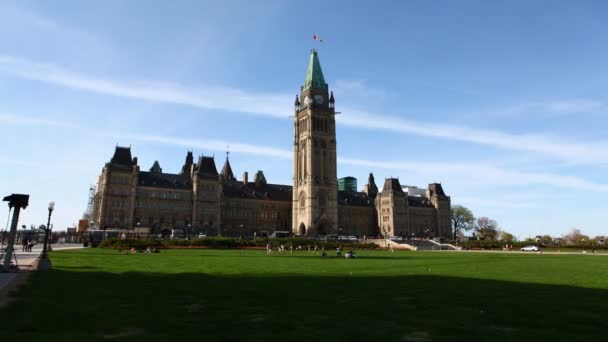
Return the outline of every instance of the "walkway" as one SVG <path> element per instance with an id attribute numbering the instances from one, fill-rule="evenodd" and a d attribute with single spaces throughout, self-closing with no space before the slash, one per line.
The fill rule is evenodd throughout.
<path id="1" fill-rule="evenodd" d="M 22 245 L 15 245 L 16 252 L 16 263 L 13 259 L 14 264 L 18 265 L 22 272 L 18 273 L 0 273 L 0 305 L 4 304 L 6 298 L 6 294 L 23 282 L 24 282 L 27 277 L 27 271 L 31 270 L 32 267 L 37 258 L 42 254 L 42 245 L 36 245 L 31 252 L 21 252 Z M 77 249 L 82 248 L 82 244 L 57 244 L 52 246 L 53 250 Z"/>

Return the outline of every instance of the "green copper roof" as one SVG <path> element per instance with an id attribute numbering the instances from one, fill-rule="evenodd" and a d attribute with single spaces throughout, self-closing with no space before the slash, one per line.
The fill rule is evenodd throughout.
<path id="1" fill-rule="evenodd" d="M 305 90 L 310 88 L 315 89 L 319 89 L 323 90 L 326 89 L 326 85 L 319 61 L 317 51 L 313 49 L 311 52 L 309 63 L 303 88 Z"/>

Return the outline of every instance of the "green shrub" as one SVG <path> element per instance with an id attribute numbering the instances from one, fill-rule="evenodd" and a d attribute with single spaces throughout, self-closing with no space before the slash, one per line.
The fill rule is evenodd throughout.
<path id="1" fill-rule="evenodd" d="M 99 247 L 106 248 L 129 248 L 144 249 L 148 247 L 159 247 L 164 246 L 168 247 L 177 246 L 188 246 L 203 247 L 223 249 L 244 248 L 257 247 L 265 247 L 269 241 L 274 249 L 283 244 L 287 249 L 291 243 L 296 248 L 299 246 L 306 250 L 308 246 L 314 247 L 316 244 L 319 249 L 323 246 L 327 249 L 334 249 L 341 245 L 345 249 L 374 249 L 379 247 L 373 243 L 344 242 L 338 241 L 322 241 L 299 238 L 276 238 L 272 239 L 266 238 L 244 239 L 228 237 L 205 237 L 203 238 L 195 238 L 191 240 L 179 239 L 181 240 L 163 240 L 141 239 L 127 239 L 111 238 L 102 241 Z"/>

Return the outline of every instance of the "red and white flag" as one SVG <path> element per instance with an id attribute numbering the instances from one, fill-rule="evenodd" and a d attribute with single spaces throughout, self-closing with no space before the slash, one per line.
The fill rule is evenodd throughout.
<path id="1" fill-rule="evenodd" d="M 318 41 L 322 43 L 323 41 L 323 39 L 319 36 L 315 34 L 313 36 L 313 40 Z"/>

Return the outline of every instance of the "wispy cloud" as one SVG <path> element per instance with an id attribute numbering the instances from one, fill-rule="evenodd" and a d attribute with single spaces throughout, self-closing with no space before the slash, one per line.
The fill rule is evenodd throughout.
<path id="1" fill-rule="evenodd" d="M 98 77 L 84 75 L 70 71 L 52 64 L 35 62 L 24 59 L 0 55 L 0 72 L 16 75 L 25 79 L 34 80 L 78 90 L 148 101 L 186 105 L 204 109 L 212 109 L 264 115 L 283 118 L 288 118 L 291 112 L 292 94 L 280 94 L 251 92 L 235 88 L 202 86 L 191 87 L 173 83 L 150 81 L 111 80 Z"/>
<path id="2" fill-rule="evenodd" d="M 473 162 L 461 163 L 427 162 L 401 162 L 339 157 L 338 164 L 362 167 L 374 170 L 380 169 L 422 174 L 434 177 L 448 178 L 452 182 L 459 180 L 497 186 L 514 185 L 542 185 L 560 188 L 590 191 L 608 191 L 608 184 L 603 184 L 590 181 L 580 177 L 547 173 L 522 172 L 492 165 L 487 163 L 477 163 Z M 210 151 L 225 151 L 228 145 L 231 151 L 245 154 L 289 160 L 293 158 L 293 151 L 284 149 L 241 142 L 210 139 L 194 139 L 166 136 L 131 134 L 127 134 L 117 137 L 125 140 L 136 141 L 193 148 Z M 34 118 L 21 118 L 13 116 L 0 115 L 0 122 L 4 122 L 16 124 L 80 127 L 76 124 L 64 124 L 60 122 Z M 115 137 L 115 134 L 108 132 L 97 132 L 98 135 Z"/>
<path id="3" fill-rule="evenodd" d="M 38 125 L 47 126 L 66 127 L 77 128 L 78 126 L 74 124 L 63 121 L 59 121 L 51 120 L 45 118 L 25 116 L 23 115 L 16 115 L 12 114 L 0 113 L 0 123 L 18 125 Z"/>
<path id="4" fill-rule="evenodd" d="M 260 156 L 271 157 L 283 159 L 293 159 L 293 152 L 287 150 L 270 147 L 262 146 L 239 142 L 231 142 L 222 140 L 202 139 L 186 139 L 173 137 L 141 135 L 126 135 L 120 138 L 123 139 L 128 139 L 136 141 L 148 142 L 180 146 L 190 148 L 198 148 L 203 150 L 220 151 L 225 151 L 228 145 L 231 152 L 235 152 Z"/>
<path id="5" fill-rule="evenodd" d="M 226 87 L 212 87 L 201 85 L 193 87 L 179 84 L 153 81 L 114 80 L 79 74 L 51 64 L 35 62 L 24 59 L 0 55 L 0 72 L 11 74 L 27 79 L 40 81 L 74 89 L 141 100 L 194 106 L 198 108 L 237 112 L 287 119 L 291 110 L 292 95 L 285 93 L 264 93 Z M 344 106 L 340 109 L 344 114 L 338 117 L 338 121 L 342 125 L 364 129 L 387 131 L 408 135 L 415 135 L 478 144 L 508 150 L 530 152 L 574 164 L 608 164 L 608 141 L 573 142 L 560 137 L 544 134 L 514 134 L 496 130 L 407 120 L 394 116 L 381 115 Z M 600 105 L 592 102 L 586 103 L 556 102 L 551 105 L 555 110 L 572 110 L 578 108 L 596 107 Z M 357 81 L 351 84 L 351 88 L 357 86 Z"/>
<path id="6" fill-rule="evenodd" d="M 432 176 L 433 170 L 439 170 L 441 176 L 449 178 L 467 179 L 475 182 L 496 185 L 533 185 L 533 184 L 572 189 L 596 191 L 608 191 L 608 184 L 603 184 L 595 183 L 579 177 L 571 176 L 566 176 L 548 173 L 534 173 L 522 172 L 495 167 L 495 166 L 482 163 L 468 163 L 464 164 L 452 163 L 405 162 L 379 161 L 360 159 L 342 158 L 338 158 L 339 163 L 357 166 L 364 166 L 370 168 L 395 170 L 411 172 L 416 172 Z"/>
<path id="7" fill-rule="evenodd" d="M 429 174 L 429 170 L 437 170 L 445 177 L 456 179 L 466 179 L 479 183 L 498 185 L 529 185 L 533 184 L 544 185 L 561 188 L 594 191 L 608 191 L 608 185 L 591 182 L 579 177 L 558 175 L 547 173 L 528 173 L 508 170 L 481 163 L 473 163 L 459 164 L 455 163 L 399 162 L 372 160 L 338 157 L 338 163 L 343 165 L 362 166 L 371 169 L 381 169 Z M 131 140 L 188 147 L 193 147 L 215 151 L 225 151 L 227 144 L 233 152 L 277 158 L 288 160 L 293 158 L 293 152 L 289 150 L 240 142 L 216 140 L 188 139 L 169 137 L 130 135 L 123 137 Z"/>
<path id="8" fill-rule="evenodd" d="M 445 125 L 405 120 L 397 117 L 379 115 L 353 109 L 346 108 L 342 111 L 347 114 L 338 117 L 340 123 L 345 125 L 389 131 L 405 134 L 424 136 L 491 146 L 503 149 L 530 152 L 550 157 L 573 164 L 608 164 L 608 141 L 594 141 L 582 143 L 565 141 L 565 139 L 545 134 L 538 134 L 518 135 L 495 130 L 481 129 L 463 126 Z"/>

